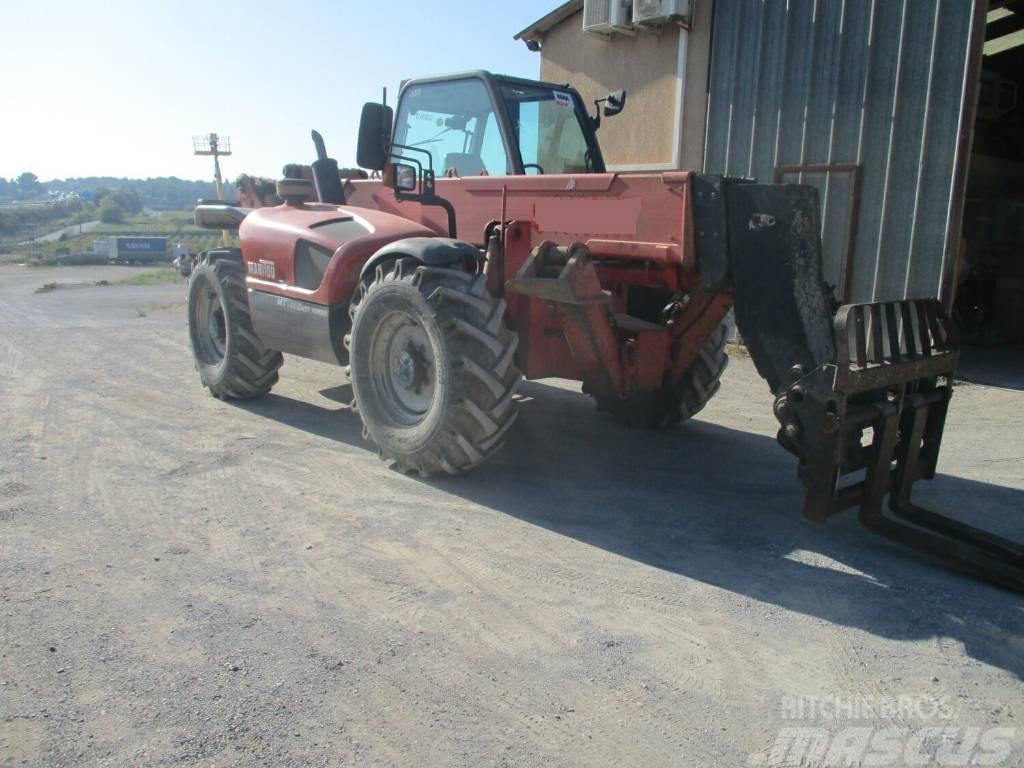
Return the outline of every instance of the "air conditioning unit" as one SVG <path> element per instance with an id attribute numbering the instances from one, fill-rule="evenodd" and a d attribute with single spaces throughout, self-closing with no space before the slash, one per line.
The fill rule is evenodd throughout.
<path id="1" fill-rule="evenodd" d="M 633 0 L 632 17 L 634 23 L 644 25 L 670 22 L 689 23 L 691 16 L 691 0 Z"/>
<path id="2" fill-rule="evenodd" d="M 583 19 L 583 32 L 601 35 L 608 35 L 614 32 L 621 32 L 631 30 L 629 0 L 588 0 L 584 0 Z"/>

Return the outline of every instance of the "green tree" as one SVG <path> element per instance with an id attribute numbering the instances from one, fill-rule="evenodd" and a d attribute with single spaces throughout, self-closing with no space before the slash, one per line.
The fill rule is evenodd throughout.
<path id="1" fill-rule="evenodd" d="M 125 220 L 125 211 L 111 199 L 105 199 L 99 209 L 99 218 L 101 222 L 109 224 L 122 224 Z"/>
<path id="2" fill-rule="evenodd" d="M 130 188 L 125 188 L 113 189 L 106 187 L 100 187 L 94 190 L 94 198 L 96 203 L 100 205 L 108 201 L 116 205 L 125 212 L 131 214 L 136 214 L 141 212 L 143 208 L 143 201 L 135 190 Z"/>
<path id="3" fill-rule="evenodd" d="M 140 213 L 143 208 L 143 204 L 138 194 L 132 189 L 120 189 L 110 194 L 110 199 L 114 202 L 127 213 L 136 214 Z"/>
<path id="4" fill-rule="evenodd" d="M 17 199 L 29 200 L 37 198 L 43 195 L 44 190 L 37 177 L 34 173 L 28 172 L 24 172 L 15 179 L 13 191 Z"/>

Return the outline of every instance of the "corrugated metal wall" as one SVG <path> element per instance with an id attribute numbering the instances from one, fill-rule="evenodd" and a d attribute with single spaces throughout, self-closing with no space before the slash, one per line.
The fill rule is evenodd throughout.
<path id="1" fill-rule="evenodd" d="M 861 164 L 859 204 L 855 213 L 850 198 L 853 173 L 806 173 L 801 180 L 819 187 L 822 196 L 825 279 L 838 286 L 851 215 L 856 222 L 849 300 L 864 301 L 939 295 L 945 258 L 954 258 L 959 244 L 949 242 L 956 160 L 974 3 L 970 0 L 715 0 L 705 171 L 772 179 L 777 166 L 852 163 Z"/>

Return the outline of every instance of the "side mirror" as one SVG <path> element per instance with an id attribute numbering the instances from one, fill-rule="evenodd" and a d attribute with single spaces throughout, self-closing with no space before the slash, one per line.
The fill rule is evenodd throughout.
<path id="1" fill-rule="evenodd" d="M 383 170 L 387 162 L 387 146 L 390 136 L 393 119 L 393 109 L 383 104 L 370 102 L 363 105 L 361 116 L 358 136 L 357 151 L 357 164 L 361 167 L 378 171 Z"/>
<path id="2" fill-rule="evenodd" d="M 410 165 L 402 164 L 394 164 L 392 167 L 393 171 L 394 187 L 396 191 L 405 192 L 413 192 L 417 189 L 418 181 L 417 169 Z"/>
<path id="3" fill-rule="evenodd" d="M 595 109 L 595 114 L 589 118 L 594 131 L 600 128 L 602 115 L 609 117 L 619 114 L 623 110 L 626 100 L 626 90 L 619 90 L 610 93 L 605 97 L 594 101 Z"/>
<path id="4" fill-rule="evenodd" d="M 609 117 L 619 114 L 624 108 L 626 101 L 626 91 L 623 89 L 608 94 L 605 99 L 603 110 L 604 116 Z"/>

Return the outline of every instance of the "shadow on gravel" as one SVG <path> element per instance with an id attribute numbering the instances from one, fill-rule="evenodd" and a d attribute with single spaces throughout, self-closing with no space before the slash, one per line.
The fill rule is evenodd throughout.
<path id="1" fill-rule="evenodd" d="M 945 569 L 924 556 L 877 537 L 859 525 L 852 510 L 820 528 L 801 522 L 802 488 L 795 476 L 796 461 L 768 437 L 695 420 L 674 431 L 657 433 L 625 430 L 598 415 L 587 397 L 537 382 L 526 382 L 521 389 L 520 417 L 503 450 L 484 466 L 459 478 L 434 478 L 422 482 L 609 552 L 802 614 L 897 640 L 951 639 L 963 643 L 970 656 L 1024 678 L 1024 602 L 1021 597 Z M 930 483 L 922 483 L 919 502 L 943 512 L 1012 523 L 1003 533 L 1024 539 L 1024 492 L 942 474 Z M 348 444 L 370 447 L 361 437 L 361 424 L 346 408 L 333 409 L 273 395 L 242 407 L 293 427 Z M 322 392 L 344 403 L 349 390 Z"/>
<path id="2" fill-rule="evenodd" d="M 257 399 L 248 401 L 223 401 L 244 410 L 320 437 L 371 450 L 373 445 L 362 438 L 362 427 L 357 415 L 352 412 L 348 405 L 351 400 L 350 389 L 346 387 L 336 387 L 321 391 L 320 395 L 339 403 L 339 407 L 331 408 L 273 393 Z"/>

